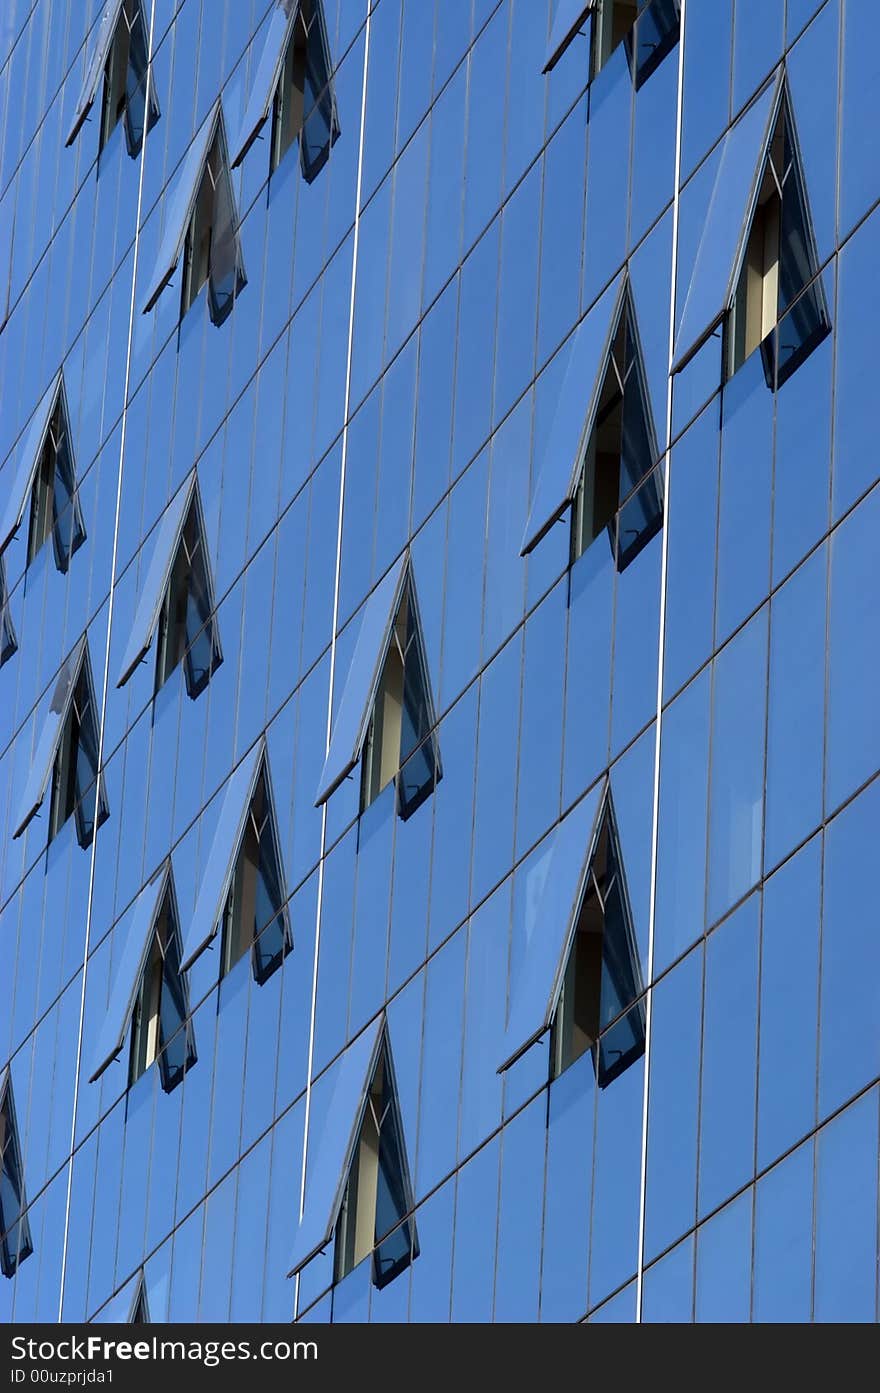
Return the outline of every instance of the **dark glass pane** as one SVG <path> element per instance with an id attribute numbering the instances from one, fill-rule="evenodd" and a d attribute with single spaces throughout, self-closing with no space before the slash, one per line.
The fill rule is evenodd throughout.
<path id="1" fill-rule="evenodd" d="M 195 1062 L 195 1049 L 191 1030 L 186 1026 L 187 1006 L 184 983 L 180 971 L 180 956 L 177 932 L 171 935 L 165 954 L 160 1005 L 160 1048 L 162 1052 L 160 1064 L 163 1086 L 166 1091 L 172 1090 L 182 1079 L 185 1069 Z"/>
<path id="2" fill-rule="evenodd" d="M 146 35 L 142 13 L 139 4 L 136 9 L 130 36 L 128 63 L 126 77 L 125 120 L 128 153 L 133 157 L 140 153 L 143 140 L 145 119 L 147 79 L 147 50 Z M 160 113 L 151 90 L 148 121 L 150 130 L 158 119 Z"/>
<path id="3" fill-rule="evenodd" d="M 628 329 L 626 340 L 627 357 L 622 416 L 619 502 L 623 501 L 655 463 L 647 415 L 647 402 L 641 364 L 635 351 L 632 330 Z"/>
<path id="4" fill-rule="evenodd" d="M 257 981 L 263 983 L 280 964 L 289 945 L 284 916 L 281 912 L 284 897 L 281 884 L 271 819 L 267 816 L 262 830 L 259 847 L 259 865 L 256 882 L 254 936 L 254 967 Z"/>
<path id="5" fill-rule="evenodd" d="M 616 526 L 617 538 L 616 564 L 619 571 L 623 571 L 658 533 L 663 524 L 662 475 L 659 466 L 620 510 L 614 523 L 609 526 L 609 534 L 614 552 L 614 531 Z"/>
<path id="6" fill-rule="evenodd" d="M 402 763 L 424 739 L 430 727 L 430 710 L 428 702 L 421 641 L 417 628 L 412 603 L 408 609 L 405 646 L 406 656 L 404 667 L 402 724 L 401 729 L 400 758 Z"/>
<path id="7" fill-rule="evenodd" d="M 231 311 L 237 294 L 244 288 L 246 280 L 240 258 L 235 203 L 225 156 L 216 146 L 211 162 L 218 169 L 212 209 L 209 286 L 211 318 L 216 325 L 223 323 Z"/>
<path id="8" fill-rule="evenodd" d="M 67 444 L 66 426 L 62 423 L 58 429 L 63 432 L 55 456 L 53 483 L 53 532 L 56 563 L 60 571 L 66 572 L 70 559 L 84 539 L 85 535 L 74 495 L 75 483 L 72 463 Z"/>
<path id="9" fill-rule="evenodd" d="M 413 1255 L 410 1225 L 400 1223 L 408 1209 L 405 1163 L 398 1114 L 390 1083 L 390 1072 L 386 1064 L 382 1095 L 382 1124 L 380 1129 L 375 1229 L 377 1239 L 390 1235 L 375 1249 L 374 1264 L 374 1277 L 376 1285 L 380 1287 L 389 1282 L 408 1265 Z"/>
<path id="10" fill-rule="evenodd" d="M 637 90 L 644 84 L 678 42 L 680 25 L 679 0 L 652 0 L 646 7 L 640 5 L 640 14 L 632 32 L 627 38 L 627 51 L 633 73 L 634 86 Z"/>
<path id="11" fill-rule="evenodd" d="M 332 146 L 339 134 L 332 89 L 329 80 L 329 55 L 319 0 L 317 0 L 310 18 L 306 56 L 304 106 L 305 117 L 301 135 L 301 165 L 306 182 L 312 182 L 326 163 Z M 304 12 L 312 11 L 312 5 L 304 6 Z"/>
<path id="12" fill-rule="evenodd" d="M 781 386 L 797 368 L 830 333 L 831 329 L 821 277 L 818 277 L 797 300 L 762 347 L 763 354 L 766 346 L 765 371 L 775 350 L 776 359 L 776 385 Z"/>
<path id="13" fill-rule="evenodd" d="M 441 773 L 434 736 L 427 739 L 403 765 L 398 776 L 398 802 L 400 817 L 405 820 L 421 806 L 440 779 Z"/>

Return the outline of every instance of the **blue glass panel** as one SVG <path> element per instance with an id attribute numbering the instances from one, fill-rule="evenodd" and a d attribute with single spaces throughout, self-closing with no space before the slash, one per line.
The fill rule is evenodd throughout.
<path id="1" fill-rule="evenodd" d="M 774 596 L 771 606 L 771 631 L 765 836 L 765 867 L 773 867 L 820 823 L 822 810 L 823 744 L 825 689 L 826 580 L 827 552 L 823 545 Z"/>
<path id="2" fill-rule="evenodd" d="M 809 1322 L 811 1313 L 814 1148 L 812 1143 L 801 1147 L 761 1179 L 756 1191 L 753 1321 Z"/>
<path id="3" fill-rule="evenodd" d="M 754 895 L 710 935 L 707 941 L 703 1017 L 700 1124 L 699 1216 L 707 1215 L 753 1176 L 756 1102 L 759 896 Z"/>
<path id="4" fill-rule="evenodd" d="M 402 556 L 373 592 L 364 608 L 357 640 L 334 723 L 330 746 L 322 772 L 315 800 L 317 807 L 325 801 L 353 768 L 360 755 L 375 691 L 381 672 L 406 573 L 407 558 Z"/>
<path id="5" fill-rule="evenodd" d="M 144 314 L 152 309 L 162 291 L 171 279 L 182 252 L 190 219 L 194 208 L 200 181 L 218 123 L 222 118 L 222 108 L 219 98 L 190 147 L 178 178 L 173 197 L 166 197 L 166 212 L 163 237 L 150 282 L 150 288 L 144 304 Z"/>
<path id="6" fill-rule="evenodd" d="M 760 1170 L 784 1152 L 815 1125 L 818 1040 L 816 1026 L 819 960 L 819 920 L 822 860 L 822 839 L 816 837 L 765 883 L 761 954 L 760 1055 L 759 1073 L 757 1166 Z"/>
<path id="7" fill-rule="evenodd" d="M 170 862 L 166 862 L 161 870 L 141 892 L 133 910 L 112 986 L 107 1011 L 92 1061 L 92 1071 L 89 1082 L 94 1082 L 121 1051 L 141 980 L 158 913 L 163 901 L 170 874 Z"/>
<path id="8" fill-rule="evenodd" d="M 603 294 L 579 327 L 568 350 L 568 362 L 546 446 L 521 547 L 524 556 L 539 542 L 571 500 L 593 426 L 604 379 L 604 371 L 620 312 L 624 282 L 619 275 Z"/>
<path id="9" fill-rule="evenodd" d="M 844 1323 L 876 1321 L 878 1161 L 878 1091 L 875 1087 L 818 1134 L 815 1233 L 815 1283 L 813 1320 Z"/>
<path id="10" fill-rule="evenodd" d="M 15 186 L 14 182 L 0 200 L 0 330 L 5 324 L 8 316 L 12 255 L 15 197 Z"/>
<path id="11" fill-rule="evenodd" d="M 598 816 L 604 788 L 598 784 L 567 816 L 553 835 L 552 840 L 533 868 L 534 886 L 530 885 L 527 900 L 532 912 L 527 918 L 525 951 L 511 998 L 510 1016 L 502 1050 L 503 1058 L 498 1071 L 508 1068 L 549 1026 L 578 913 L 585 879 L 598 829 Z"/>
<path id="12" fill-rule="evenodd" d="M 150 647 L 175 558 L 195 485 L 194 474 L 189 485 L 180 490 L 165 513 L 158 533 L 149 567 L 144 581 L 117 683 L 118 688 L 124 684 Z"/>
<path id="13" fill-rule="evenodd" d="M 745 239 L 780 92 L 778 83 L 767 88 L 729 131 L 725 139 L 696 257 L 675 340 L 674 370 L 681 368 L 715 325 L 728 307 L 735 283 L 740 251 Z"/>
<path id="14" fill-rule="evenodd" d="M 710 681 L 706 670 L 677 698 L 664 715 L 661 738 L 660 801 L 654 974 L 670 964 L 703 931 L 706 876 L 706 862 Z"/>
<path id="15" fill-rule="evenodd" d="M 123 0 L 109 0 L 104 9 L 93 46 L 83 83 L 77 99 L 72 122 L 65 144 L 70 146 L 78 133 L 90 110 L 110 52 Z"/>
<path id="16" fill-rule="evenodd" d="M 39 808 L 44 798 L 73 694 L 78 681 L 86 648 L 86 639 L 83 638 L 63 666 L 56 682 L 31 765 L 27 782 L 19 804 L 14 838 L 20 836 Z"/>
<path id="17" fill-rule="evenodd" d="M 841 241 L 876 198 L 875 165 L 864 134 L 875 128 L 880 107 L 880 48 L 876 41 L 877 12 L 872 0 L 848 0 L 845 10 L 840 106 L 839 231 Z"/>
<path id="18" fill-rule="evenodd" d="M 0 553 L 4 550 L 20 525 L 40 459 L 41 453 L 63 379 L 60 371 L 43 396 L 33 417 L 28 432 L 20 449 L 18 469 L 13 479 L 0 527 Z"/>
<path id="19" fill-rule="evenodd" d="M 586 1308 L 592 1178 L 593 1133 L 596 1092 L 595 1071 L 591 1052 L 587 1051 L 554 1081 L 547 1105 L 547 1164 L 541 1285 L 541 1320 L 547 1322 L 568 1322 L 580 1319 Z"/>
<path id="20" fill-rule="evenodd" d="M 337 1218 L 358 1136 L 367 1094 L 375 1070 L 384 1033 L 384 1020 L 380 1018 L 349 1046 L 334 1066 L 335 1078 L 322 1131 L 316 1147 L 309 1145 L 310 1160 L 303 1215 L 298 1227 L 289 1262 L 289 1271 L 292 1276 L 329 1241 Z"/>
<path id="21" fill-rule="evenodd" d="M 764 791 L 765 706 L 768 649 L 767 612 L 766 606 L 721 652 L 716 660 L 713 704 L 710 808 L 708 922 L 713 924 L 756 882 L 761 870 Z"/>
<path id="22" fill-rule="evenodd" d="M 539 1096 L 503 1129 L 502 1140 L 495 1292 L 493 1318 L 494 1322 L 535 1322 L 538 1314 L 546 1134 L 546 1103 L 543 1096 Z"/>
<path id="23" fill-rule="evenodd" d="M 696 1318 L 697 1322 L 726 1323 L 748 1321 L 750 1310 L 750 1281 L 752 1230 L 752 1193 L 750 1189 L 706 1223 L 697 1233 L 697 1267 Z"/>
<path id="24" fill-rule="evenodd" d="M 542 72 L 549 72 L 558 62 L 568 45 L 582 27 L 594 5 L 594 0 L 557 0 Z"/>
<path id="25" fill-rule="evenodd" d="M 692 1237 L 681 1243 L 645 1272 L 643 1286 L 642 1321 L 646 1323 L 690 1323 L 693 1318 L 694 1257 L 694 1243 Z"/>
<path id="26" fill-rule="evenodd" d="M 827 826 L 825 841 L 821 967 L 819 1117 L 825 1117 L 880 1074 L 880 1032 L 876 1029 L 880 1004 L 880 945 L 875 908 L 877 827 L 880 823 L 880 781 L 876 780 Z"/>
<path id="27" fill-rule="evenodd" d="M 284 59 L 288 41 L 300 8 L 300 0 L 278 0 L 270 19 L 266 39 L 239 133 L 233 147 L 232 168 L 236 167 L 248 152 L 269 114 Z"/>
<path id="28" fill-rule="evenodd" d="M 217 933 L 246 819 L 265 754 L 265 739 L 261 738 L 247 757 L 242 761 L 229 780 L 202 880 L 192 920 L 184 941 L 181 970 L 186 971 L 195 959 L 211 942 Z"/>

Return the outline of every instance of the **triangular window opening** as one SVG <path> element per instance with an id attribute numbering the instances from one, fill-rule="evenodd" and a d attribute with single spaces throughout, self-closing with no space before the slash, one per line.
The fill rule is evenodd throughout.
<path id="1" fill-rule="evenodd" d="M 185 1072 L 196 1060 L 193 1036 L 188 1017 L 188 1007 L 185 983 L 181 971 L 181 940 L 173 896 L 169 885 L 157 919 L 132 1016 L 129 1064 L 129 1086 L 133 1085 L 158 1059 L 163 1090 L 170 1093 L 181 1081 Z"/>
<path id="2" fill-rule="evenodd" d="M 185 315 L 207 283 L 210 318 L 215 325 L 221 325 L 231 312 L 236 297 L 246 283 L 237 227 L 237 216 L 224 131 L 221 116 L 209 150 L 185 240 L 181 314 Z"/>
<path id="3" fill-rule="evenodd" d="M 95 802 L 95 787 L 98 776 L 98 731 L 93 688 L 87 657 L 84 656 L 70 702 L 53 767 L 48 841 L 54 840 L 71 815 L 75 816 L 78 842 L 84 848 L 90 845 L 94 830 Z M 101 780 L 98 797 L 98 826 L 104 821 L 108 812 Z"/>
<path id="4" fill-rule="evenodd" d="M 148 37 L 140 0 L 123 0 L 105 68 L 99 144 L 99 151 L 105 147 L 118 123 L 124 120 L 127 150 L 132 158 L 138 156 L 142 147 L 145 127 L 151 129 L 160 116 L 151 81 L 147 99 Z"/>
<path id="5" fill-rule="evenodd" d="M 434 721 L 425 653 L 412 584 L 407 580 L 392 629 L 391 637 L 363 749 L 361 788 L 361 812 L 365 810 L 392 780 L 397 780 L 398 812 L 405 821 L 431 793 L 441 774 L 436 739 L 432 732 Z"/>
<path id="6" fill-rule="evenodd" d="M 551 1078 L 555 1079 L 587 1051 L 591 1049 L 599 1087 L 604 1088 L 645 1053 L 645 1028 L 638 955 L 615 821 L 609 795 L 606 801 L 596 845 L 589 867 L 574 936 L 551 1029 Z"/>
<path id="7" fill-rule="evenodd" d="M 596 0 L 592 34 L 591 61 L 591 78 L 595 76 L 606 64 L 620 43 L 625 42 L 636 91 L 644 84 L 678 42 L 680 25 L 680 0 Z"/>
<path id="8" fill-rule="evenodd" d="M 340 133 L 330 78 L 331 61 L 321 0 L 299 0 L 298 11 L 283 60 L 281 74 L 273 101 L 270 153 L 270 173 L 275 171 L 298 138 L 301 143 L 301 168 L 306 182 L 311 183 L 326 163 L 332 145 Z"/>
<path id="9" fill-rule="evenodd" d="M 5 1078 L 0 1075 L 0 1266 L 5 1277 L 14 1277 L 18 1267 L 33 1251 L 30 1231 L 26 1210 L 22 1160 L 10 1079 L 7 1071 Z"/>
<path id="10" fill-rule="evenodd" d="M 263 984 L 280 964 L 291 946 L 280 868 L 281 864 L 275 818 L 264 764 L 261 770 L 249 809 L 223 916 L 222 931 L 221 976 L 225 976 L 247 953 L 251 952 L 254 977 L 258 983 Z"/>
<path id="11" fill-rule="evenodd" d="M 14 654 L 18 646 L 10 612 L 6 584 L 4 563 L 0 555 L 0 668 Z"/>
<path id="12" fill-rule="evenodd" d="M 43 444 L 32 487 L 27 557 L 27 564 L 31 565 L 41 547 L 52 535 L 56 566 L 61 573 L 66 573 L 72 556 L 86 538 L 77 494 L 69 423 L 63 387 L 60 387 Z"/>
<path id="13" fill-rule="evenodd" d="M 155 684 L 156 693 L 165 684 L 179 665 L 183 662 L 188 695 L 194 700 L 204 690 L 222 658 L 214 613 L 213 593 L 203 534 L 197 491 L 193 497 L 183 529 L 160 613 L 158 628 Z"/>
<path id="14" fill-rule="evenodd" d="M 399 1108 L 388 1049 L 383 1047 L 373 1077 L 336 1227 L 335 1254 L 335 1282 L 341 1280 L 372 1253 L 372 1281 L 379 1288 L 386 1286 L 418 1256 L 418 1244 L 414 1224 L 406 1218 L 411 1209 L 410 1190 Z"/>
<path id="15" fill-rule="evenodd" d="M 138 1325 L 151 1323 L 145 1281 L 143 1271 L 141 1271 L 138 1278 L 136 1291 L 128 1323 Z"/>
<path id="16" fill-rule="evenodd" d="M 762 352 L 767 386 L 781 385 L 831 330 L 818 270 L 818 261 L 792 116 L 784 93 L 763 173 L 737 285 L 726 326 L 727 376 L 733 375 L 759 346 Z M 776 365 L 775 331 L 789 306 L 798 303 L 786 318 Z"/>
<path id="17" fill-rule="evenodd" d="M 572 508 L 571 527 L 571 562 L 575 563 L 606 528 L 618 569 L 622 571 L 660 530 L 664 517 L 658 475 L 650 475 L 656 459 L 656 445 L 644 373 L 633 314 L 627 298 L 613 341 L 597 410 Z M 638 494 L 638 519 L 635 526 L 614 525 L 620 508 L 644 479 L 648 481 Z M 625 523 L 634 522 L 634 510 L 630 507 Z"/>

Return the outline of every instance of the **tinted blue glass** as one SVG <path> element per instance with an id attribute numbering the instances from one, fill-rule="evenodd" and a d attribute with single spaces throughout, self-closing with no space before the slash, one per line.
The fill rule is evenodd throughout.
<path id="1" fill-rule="evenodd" d="M 750 202 L 770 133 L 770 120 L 775 104 L 775 88 L 771 84 L 739 119 L 725 138 L 713 189 L 704 215 L 705 223 L 694 262 L 676 333 L 674 355 L 679 367 L 698 346 L 726 309 L 733 285 L 738 250 L 747 231 L 745 224 L 750 210 Z"/>
<path id="2" fill-rule="evenodd" d="M 92 1082 L 109 1065 L 122 1048 L 136 993 L 140 985 L 140 978 L 163 894 L 167 886 L 167 867 L 142 891 L 135 906 L 116 970 L 110 999 L 92 1065 Z"/>
<path id="3" fill-rule="evenodd" d="M 713 703 L 708 906 L 707 915 L 711 924 L 754 884 L 760 872 L 764 793 L 763 789 L 767 655 L 767 610 L 756 616 L 720 654 L 715 663 Z"/>
<path id="4" fill-rule="evenodd" d="M 871 853 L 880 807 L 880 783 L 875 782 L 829 824 L 825 839 L 821 971 L 819 1109 L 820 1120 L 880 1073 L 880 1042 L 871 1024 L 876 1015 L 880 985 L 880 946 L 867 907 L 871 901 L 872 860 Z"/>
<path id="5" fill-rule="evenodd" d="M 60 385 L 63 379 L 59 376 L 54 379 L 42 398 L 31 421 L 30 427 L 20 447 L 18 468 L 14 478 L 10 478 L 10 465 L 6 465 L 5 473 L 9 483 L 10 490 L 0 527 L 0 551 L 5 549 L 22 521 L 29 494 L 40 460 L 40 455 L 57 399 Z"/>
<path id="6" fill-rule="evenodd" d="M 858 229 L 842 250 L 839 257 L 837 309 L 836 313 L 837 345 L 836 380 L 834 411 L 834 441 L 832 509 L 834 519 L 840 518 L 878 477 L 877 463 L 871 452 L 864 449 L 863 443 L 873 426 L 869 348 L 880 311 L 880 293 L 869 269 L 875 264 L 880 240 L 880 215 L 875 211 Z"/>
<path id="7" fill-rule="evenodd" d="M 726 385 L 722 397 L 722 430 L 718 541 L 718 560 L 715 639 L 718 646 L 755 609 L 768 590 L 770 554 L 770 528 L 772 485 L 772 448 L 774 401 L 767 391 L 760 353 L 752 355 Z"/>
<path id="8" fill-rule="evenodd" d="M 761 948 L 760 1048 L 757 1164 L 762 1169 L 814 1126 L 816 1107 L 817 1039 L 815 1021 L 818 994 L 821 839 L 815 838 L 765 883 Z"/>
<path id="9" fill-rule="evenodd" d="M 205 120 L 197 140 L 190 148 L 178 178 L 173 201 L 167 203 L 163 240 L 158 252 L 149 290 L 143 307 L 145 312 L 151 310 L 173 274 L 181 254 L 189 220 L 195 201 L 199 183 L 213 138 L 220 109 L 219 104 Z"/>
<path id="10" fill-rule="evenodd" d="M 818 1321 L 874 1322 L 876 1314 L 876 1243 L 878 1176 L 877 1151 L 878 1117 L 878 1091 L 876 1087 L 817 1134 L 814 1319 Z"/>
<path id="11" fill-rule="evenodd" d="M 532 1322 L 537 1320 L 540 1276 L 543 1186 L 545 1161 L 547 1120 L 545 1099 L 539 1097 L 505 1127 L 502 1136 L 500 1193 L 496 1267 L 497 1272 L 493 1319 L 502 1322 Z"/>
<path id="12" fill-rule="evenodd" d="M 547 1116 L 547 1157 L 540 1312 L 542 1321 L 572 1321 L 580 1318 L 585 1308 L 589 1251 L 588 1240 L 592 1192 L 592 1156 L 596 1087 L 593 1061 L 588 1051 L 556 1079 L 550 1092 Z"/>
<path id="13" fill-rule="evenodd" d="M 880 766 L 880 716 L 871 695 L 876 686 L 876 667 L 879 648 L 874 638 L 880 631 L 880 590 L 877 585 L 878 553 L 875 542 L 880 514 L 880 493 L 875 492 L 836 530 L 831 541 L 828 652 L 828 711 L 825 791 L 826 811 L 832 811 Z"/>
<path id="14" fill-rule="evenodd" d="M 592 6 L 592 0 L 556 0 L 544 62 L 544 72 L 550 70 L 559 60 L 568 45 L 586 23 L 588 13 Z"/>
<path id="15" fill-rule="evenodd" d="M 701 1217 L 713 1210 L 751 1178 L 754 1160 L 758 1007 L 758 951 L 760 896 L 753 896 L 710 935 L 706 947 L 701 1084 L 699 1210 Z"/>
<path id="16" fill-rule="evenodd" d="M 670 503 L 668 524 L 667 599 L 664 662 L 664 693 L 670 698 L 708 657 L 713 637 L 718 469 L 719 412 L 717 403 L 705 411 L 674 448 L 670 470 Z"/>
<path id="17" fill-rule="evenodd" d="M 777 395 L 775 460 L 774 464 L 772 561 L 774 583 L 778 583 L 806 553 L 828 527 L 831 417 L 830 389 L 832 354 L 832 341 L 828 339 L 813 352 L 780 388 Z"/>
<path id="18" fill-rule="evenodd" d="M 844 22 L 841 121 L 840 180 L 840 236 L 845 236 L 874 200 L 876 191 L 863 141 L 863 132 L 876 121 L 880 96 L 880 62 L 877 45 L 867 37 L 873 33 L 876 17 L 868 0 L 855 0 L 847 9 Z"/>
<path id="19" fill-rule="evenodd" d="M 693 1318 L 694 1257 L 694 1242 L 691 1237 L 680 1244 L 644 1273 L 642 1319 L 645 1323 L 690 1323 Z"/>
<path id="20" fill-rule="evenodd" d="M 682 173 L 685 178 L 720 134 L 728 117 L 733 16 L 733 0 L 720 0 L 711 6 L 689 5 L 686 10 L 684 41 L 684 89 L 682 145 Z"/>
<path id="21" fill-rule="evenodd" d="M 752 1193 L 750 1189 L 706 1223 L 697 1233 L 696 1292 L 696 1320 L 700 1322 L 747 1322 L 750 1314 L 750 1278 L 752 1231 Z"/>
<path id="22" fill-rule="evenodd" d="M 659 972 L 672 961 L 703 931 L 705 907 L 710 687 L 709 673 L 704 671 L 676 700 L 664 714 L 661 734 L 660 803 L 655 941 L 655 971 Z"/>
<path id="23" fill-rule="evenodd" d="M 814 1149 L 811 1143 L 799 1148 L 760 1180 L 756 1189 L 755 1212 L 755 1268 L 753 1302 L 754 1321 L 809 1322 L 811 1311 Z"/>

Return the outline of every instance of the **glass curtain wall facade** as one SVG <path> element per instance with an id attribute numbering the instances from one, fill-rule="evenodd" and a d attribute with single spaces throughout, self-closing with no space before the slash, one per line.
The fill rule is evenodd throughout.
<path id="1" fill-rule="evenodd" d="M 868 420 L 880 249 L 880 180 L 872 135 L 880 118 L 880 18 L 871 0 L 603 0 L 5 0 L 0 18 L 0 1234 L 0 1320 L 514 1321 L 875 1320 L 877 1316 L 880 954 L 872 870 L 880 816 L 880 462 Z"/>

